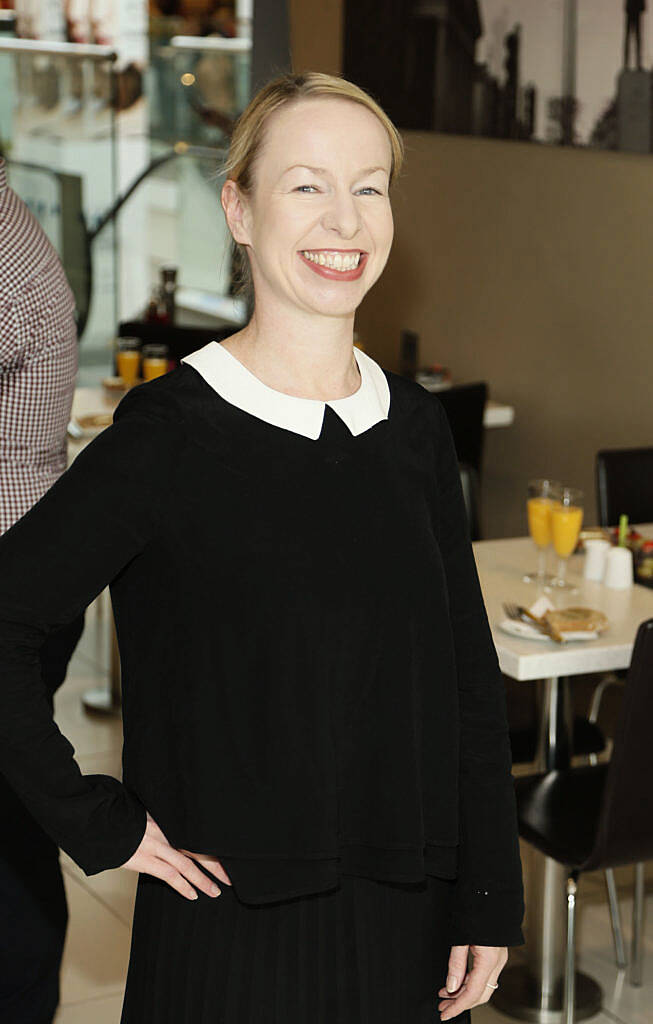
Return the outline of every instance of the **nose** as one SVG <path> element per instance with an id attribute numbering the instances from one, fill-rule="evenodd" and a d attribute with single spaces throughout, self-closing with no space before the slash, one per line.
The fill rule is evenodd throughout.
<path id="1" fill-rule="evenodd" d="M 347 190 L 336 190 L 333 194 L 330 202 L 322 217 L 322 224 L 325 229 L 337 232 L 343 239 L 350 240 L 358 233 L 361 227 L 361 216 L 355 197 Z"/>

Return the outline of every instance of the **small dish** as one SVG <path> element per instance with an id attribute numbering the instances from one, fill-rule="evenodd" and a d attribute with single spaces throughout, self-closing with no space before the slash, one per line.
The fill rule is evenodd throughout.
<path id="1" fill-rule="evenodd" d="M 98 413 L 81 415 L 76 417 L 76 421 L 84 431 L 93 430 L 100 430 L 111 425 L 113 421 L 113 412 L 102 412 Z"/>
<path id="2" fill-rule="evenodd" d="M 120 376 L 110 376 L 102 379 L 102 384 L 104 388 L 110 391 L 122 391 L 126 390 L 126 385 L 124 379 Z"/>
<path id="3" fill-rule="evenodd" d="M 537 628 L 519 620 L 505 619 L 498 623 L 498 628 L 508 634 L 519 638 L 540 641 L 551 644 L 556 643 L 548 635 L 538 630 Z M 596 631 L 566 630 L 561 632 L 565 643 L 575 641 L 596 639 L 600 634 Z"/>
<path id="4" fill-rule="evenodd" d="M 603 612 L 583 607 L 571 606 L 563 608 L 556 608 L 547 596 L 542 595 L 527 609 L 538 618 L 547 618 L 563 638 L 563 642 L 595 639 L 609 627 L 609 620 Z M 524 620 L 506 618 L 497 625 L 502 631 L 516 637 L 555 643 L 548 635 Z M 585 628 L 574 628 L 574 625 L 581 626 Z"/>

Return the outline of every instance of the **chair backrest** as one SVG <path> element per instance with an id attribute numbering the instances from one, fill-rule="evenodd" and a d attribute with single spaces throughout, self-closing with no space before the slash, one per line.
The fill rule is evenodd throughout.
<path id="1" fill-rule="evenodd" d="M 653 859 L 653 618 L 640 623 L 624 690 L 620 717 L 614 741 L 612 756 L 607 771 L 594 847 L 587 860 L 582 866 L 583 871 L 615 866 Z"/>
<path id="2" fill-rule="evenodd" d="M 443 406 L 450 425 L 459 462 L 467 464 L 474 468 L 480 481 L 484 434 L 484 411 L 488 395 L 488 386 L 486 382 L 479 382 L 442 389 L 435 393 Z"/>
<path id="3" fill-rule="evenodd" d="M 622 513 L 627 514 L 631 523 L 653 522 L 653 447 L 642 448 L 602 450 L 596 454 L 596 477 L 598 512 L 600 526 L 617 526 Z"/>
<path id="4" fill-rule="evenodd" d="M 478 475 L 474 467 L 466 463 L 459 463 L 459 470 L 465 504 L 469 525 L 471 541 L 481 540 L 479 505 L 479 486 Z"/>

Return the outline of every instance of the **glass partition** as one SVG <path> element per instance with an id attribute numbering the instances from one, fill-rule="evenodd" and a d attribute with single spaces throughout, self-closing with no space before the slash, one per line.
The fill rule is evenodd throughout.
<path id="1" fill-rule="evenodd" d="M 178 305 L 189 323 L 205 326 L 216 320 L 240 325 L 245 322 L 245 301 L 231 296 L 230 238 L 218 198 L 224 179 L 220 172 L 233 124 L 249 101 L 251 42 L 249 38 L 203 37 L 174 35 L 164 22 L 155 22 L 150 39 L 150 58 L 146 84 L 149 107 L 150 151 L 153 158 L 170 152 L 173 147 L 179 159 L 164 163 L 153 175 L 149 184 L 148 221 L 150 276 L 153 281 L 156 265 L 171 261 L 179 267 Z"/>
<path id="2" fill-rule="evenodd" d="M 177 312 L 179 322 L 200 326 L 245 323 L 245 302 L 232 296 L 230 240 L 220 205 L 221 170 L 233 122 L 249 100 L 250 39 L 173 36 L 151 39 L 150 62 L 145 75 L 145 90 L 126 101 L 129 67 L 123 68 L 111 47 L 14 39 L 0 32 L 0 143 L 7 159 L 10 182 L 43 225 L 60 254 L 77 300 L 80 341 L 80 384 L 93 384 L 113 372 L 115 339 L 120 321 L 142 318 L 162 265 L 174 263 L 178 268 Z"/>
<path id="3" fill-rule="evenodd" d="M 115 201 L 118 193 L 115 113 L 111 100 L 114 93 L 113 70 L 116 53 L 107 47 L 15 39 L 0 34 L 0 78 L 6 86 L 0 92 L 0 140 L 8 165 L 9 181 L 45 229 L 59 253 L 76 296 L 81 345 L 80 365 L 107 365 L 119 308 L 117 243 L 115 225 L 110 222 L 92 243 L 92 268 L 88 266 L 90 243 L 85 236 Z"/>
<path id="4" fill-rule="evenodd" d="M 174 35 L 167 39 L 151 39 L 149 78 L 150 132 L 152 141 L 173 144 L 181 140 L 189 144 L 220 147 L 228 140 L 231 125 L 247 104 L 249 97 L 251 41 L 246 38 L 202 37 Z"/>

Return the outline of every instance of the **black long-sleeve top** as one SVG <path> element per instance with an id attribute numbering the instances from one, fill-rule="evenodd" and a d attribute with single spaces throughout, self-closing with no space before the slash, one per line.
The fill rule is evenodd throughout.
<path id="1" fill-rule="evenodd" d="M 523 891 L 504 689 L 479 584 L 450 429 L 438 398 L 358 353 L 362 394 L 327 403 L 295 398 L 267 388 L 213 341 L 173 372 L 131 390 L 117 407 L 112 425 L 95 438 L 37 504 L 0 538 L 0 769 L 46 831 L 89 875 L 125 863 L 141 843 L 148 809 L 172 845 L 220 857 L 242 901 L 260 903 L 333 888 L 341 871 L 406 882 L 432 874 L 457 880 L 451 939 L 453 944 L 513 945 L 522 944 Z M 124 749 L 122 779 L 80 773 L 72 747 L 53 721 L 39 672 L 38 649 L 49 632 L 74 619 L 108 583 L 114 609 L 122 669 Z M 386 407 L 370 417 L 376 399 Z"/>

